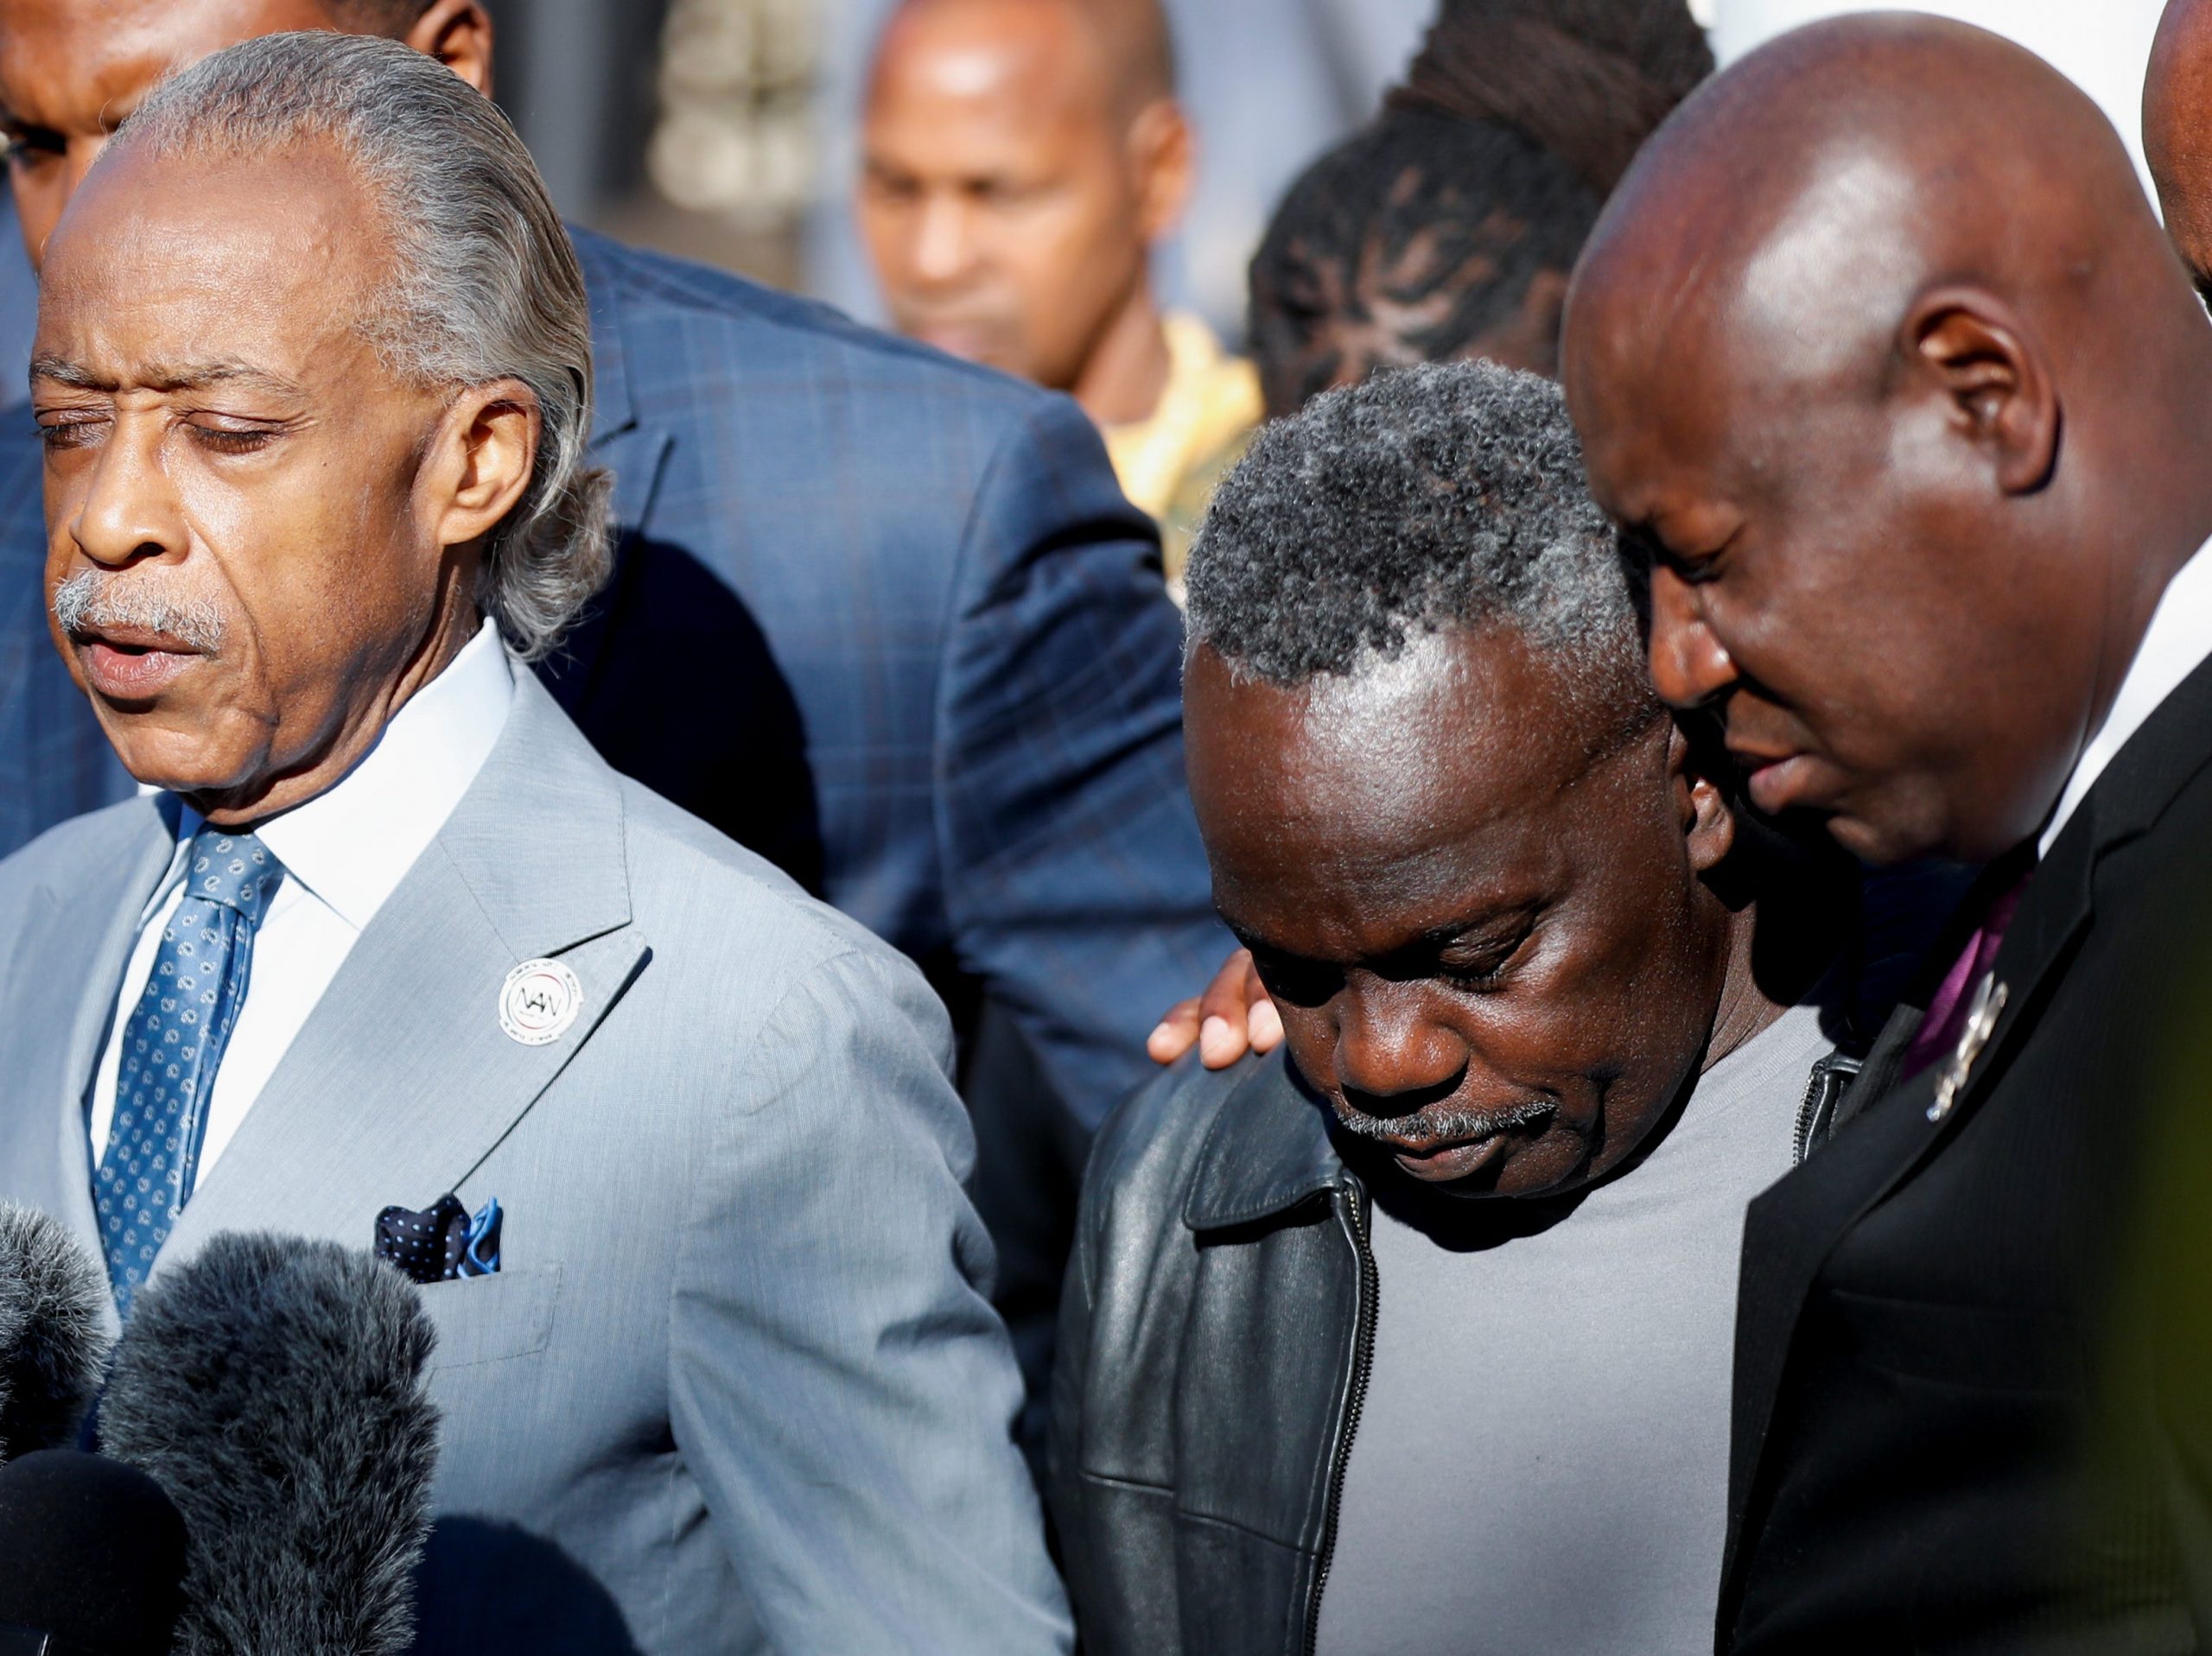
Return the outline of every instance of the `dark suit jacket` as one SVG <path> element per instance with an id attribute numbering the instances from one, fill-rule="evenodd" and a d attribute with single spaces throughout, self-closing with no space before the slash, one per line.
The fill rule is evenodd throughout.
<path id="1" fill-rule="evenodd" d="M 1916 1019 L 1903 1012 L 1870 1060 L 1851 1123 L 1750 1209 L 1739 1310 L 1730 1532 L 1719 1622 L 1723 1653 L 2183 1652 L 2212 1648 L 2212 1043 L 2204 1011 L 2212 1006 L 2212 665 L 2189 678 L 2123 749 L 2036 871 L 1993 966 L 2008 994 L 2001 1017 L 1948 1116 L 1929 1119 L 1944 1064 L 1885 1088 L 1881 1073 Z"/>
<path id="2" fill-rule="evenodd" d="M 542 670 L 559 700 L 613 765 L 777 862 L 925 967 L 942 990 L 982 989 L 1010 1010 L 1058 1089 L 1090 1126 L 1153 1072 L 1141 1044 L 1161 1009 L 1205 980 L 1230 944 L 1212 917 L 1208 870 L 1183 781 L 1179 618 L 1162 592 L 1152 527 L 1122 499 L 1096 432 L 1072 403 L 854 324 L 821 306 L 577 232 L 592 307 L 598 398 L 591 459 L 613 471 L 621 537 L 614 581 L 567 650 Z M 35 444 L 20 412 L 0 458 L 0 854 L 62 817 L 117 798 L 126 784 L 47 645 L 35 573 L 43 548 Z"/>

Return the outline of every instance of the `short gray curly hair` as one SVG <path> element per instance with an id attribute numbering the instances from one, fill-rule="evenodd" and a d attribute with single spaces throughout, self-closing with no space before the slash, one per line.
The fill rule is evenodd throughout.
<path id="1" fill-rule="evenodd" d="M 210 151 L 252 156 L 321 141 L 334 144 L 360 177 L 389 236 L 393 263 L 378 306 L 361 324 L 391 371 L 422 384 L 465 386 L 512 378 L 529 386 L 538 404 L 542 431 L 528 491 L 486 540 L 478 596 L 511 646 L 526 660 L 547 655 L 611 570 L 607 475 L 583 464 L 593 404 L 588 305 L 574 250 L 528 152 L 499 108 L 434 60 L 390 39 L 315 31 L 265 35 L 216 53 L 162 83 L 121 130 L 113 149 L 168 155 Z"/>
<path id="2" fill-rule="evenodd" d="M 1588 493 L 1580 445 L 1554 382 L 1483 360 L 1405 367 L 1317 398 L 1295 416 L 1266 427 L 1217 492 L 1192 553 L 1186 576 L 1188 640 L 1211 647 L 1236 674 L 1294 688 L 1322 675 L 1349 676 L 1399 656 L 1421 634 L 1484 625 L 1508 625 L 1558 657 L 1572 684 L 1621 720 L 1640 722 L 1660 710 L 1646 676 L 1637 606 L 1611 522 Z"/>

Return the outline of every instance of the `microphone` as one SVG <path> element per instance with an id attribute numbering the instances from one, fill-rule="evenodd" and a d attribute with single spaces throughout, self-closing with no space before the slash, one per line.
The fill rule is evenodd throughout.
<path id="1" fill-rule="evenodd" d="M 402 1656 L 413 1634 L 413 1576 L 427 1536 L 438 1421 L 424 1379 L 435 1335 L 414 1286 L 389 1266 L 331 1243 L 260 1234 L 224 1233 L 194 1259 L 157 1274 L 137 1297 L 99 1408 L 102 1450 L 152 1475 L 181 1513 L 189 1539 L 178 1650 L 246 1656 Z"/>
<path id="2" fill-rule="evenodd" d="M 188 1548 L 183 1520 L 157 1484 L 147 1475 L 106 1458 L 70 1449 L 31 1451 L 0 1470 L 0 1656 L 169 1656 L 178 1620 Z"/>
<path id="3" fill-rule="evenodd" d="M 24 1453 L 72 1443 L 103 1371 L 109 1346 L 102 1319 L 109 1301 L 106 1278 L 100 1266 L 63 1224 L 41 1212 L 0 1202 L 0 1463 Z"/>

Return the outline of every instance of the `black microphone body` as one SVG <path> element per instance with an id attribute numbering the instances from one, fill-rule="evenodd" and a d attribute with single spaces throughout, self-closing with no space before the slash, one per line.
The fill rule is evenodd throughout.
<path id="1" fill-rule="evenodd" d="M 170 1656 L 181 1604 L 188 1541 L 183 1520 L 159 1485 L 145 1474 L 103 1456 L 65 1449 L 30 1452 L 0 1469 L 0 1656 Z"/>
<path id="2" fill-rule="evenodd" d="M 228 1234 L 213 1238 L 198 1257 L 158 1274 L 137 1297 L 99 1410 L 102 1450 L 151 1475 L 181 1512 L 190 1539 L 178 1656 L 398 1656 L 412 1641 L 415 1572 L 427 1533 L 437 1422 L 424 1377 L 434 1335 L 415 1287 L 389 1266 L 331 1243 L 264 1234 Z"/>
<path id="3" fill-rule="evenodd" d="M 105 1329 L 109 1289 L 100 1266 L 61 1222 L 32 1209 L 0 1202 L 0 1463 L 25 1453 L 71 1443 L 99 1382 L 110 1345 Z"/>

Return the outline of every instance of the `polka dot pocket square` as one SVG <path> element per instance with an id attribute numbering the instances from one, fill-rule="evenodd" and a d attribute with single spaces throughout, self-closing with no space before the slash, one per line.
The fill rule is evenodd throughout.
<path id="1" fill-rule="evenodd" d="M 447 1194 L 427 1210 L 416 1211 L 393 1205 L 384 1209 L 375 1220 L 375 1256 L 393 1265 L 415 1283 L 426 1284 L 496 1274 L 499 1271 L 502 1209 L 495 1197 L 472 1216 L 454 1194 Z"/>

